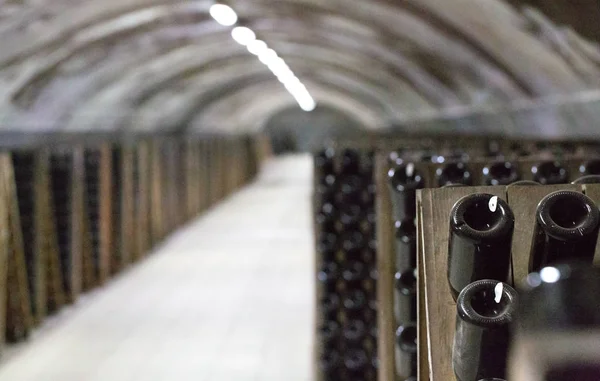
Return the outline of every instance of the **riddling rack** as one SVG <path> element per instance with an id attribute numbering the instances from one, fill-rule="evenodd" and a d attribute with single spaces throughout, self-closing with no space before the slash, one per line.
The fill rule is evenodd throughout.
<path id="1" fill-rule="evenodd" d="M 262 137 L 244 136 L 223 138 L 219 136 L 188 136 L 182 137 L 151 135 L 120 137 L 82 134 L 41 136 L 33 144 L 30 135 L 20 139 L 10 135 L 4 141 L 14 140 L 0 151 L 0 257 L 5 262 L 0 268 L 0 345 L 26 340 L 33 329 L 68 303 L 76 303 L 80 294 L 105 283 L 128 266 L 140 260 L 166 236 L 213 204 L 253 179 L 262 161 L 268 154 Z"/>
<path id="2" fill-rule="evenodd" d="M 438 341 L 432 325 L 453 330 L 456 305 L 452 299 L 452 313 L 432 323 L 430 319 L 441 306 L 433 306 L 425 296 L 436 292 L 436 286 L 429 286 L 433 279 L 442 278 L 447 292 L 446 269 L 424 265 L 425 258 L 431 258 L 433 251 L 423 252 L 424 248 L 440 239 L 447 245 L 449 224 L 449 211 L 434 203 L 425 207 L 422 197 L 437 199 L 449 192 L 470 194 L 485 186 L 505 187 L 513 182 L 520 182 L 511 192 L 526 192 L 522 199 L 530 201 L 530 208 L 537 206 L 536 191 L 574 187 L 592 189 L 592 185 L 566 185 L 574 181 L 583 184 L 595 179 L 582 177 L 600 173 L 600 146 L 597 142 L 575 141 L 510 140 L 497 137 L 471 137 L 465 136 L 376 134 L 366 139 L 347 139 L 334 141 L 314 154 L 314 214 L 317 284 L 315 370 L 318 380 L 349 379 L 345 359 L 352 365 L 366 363 L 363 355 L 357 355 L 352 346 L 342 344 L 344 335 L 367 337 L 375 343 L 377 359 L 369 365 L 378 374 L 363 376 L 385 381 L 408 380 L 429 380 L 430 374 L 438 374 L 431 380 L 454 379 L 454 373 L 435 371 L 429 358 L 449 364 L 452 335 Z M 344 266 L 345 248 L 353 248 L 367 225 L 377 238 L 367 245 L 376 252 L 370 277 L 376 297 L 376 303 L 371 303 L 371 308 L 376 310 L 376 319 L 363 321 L 368 325 L 348 324 L 343 315 Z M 342 157 L 353 152 L 370 183 L 354 181 L 351 187 L 355 193 L 376 195 L 369 206 L 352 208 L 353 203 L 335 193 L 345 185 L 340 174 Z M 444 221 L 431 222 L 423 210 L 445 211 Z M 340 218 L 353 219 L 349 215 L 364 218 L 368 224 L 343 224 Z M 423 224 L 443 226 L 446 236 L 437 236 Z M 531 232 L 532 227 L 523 225 L 518 217 L 515 228 Z M 519 271 L 517 266 L 513 275 L 518 278 L 528 274 Z M 363 352 L 367 353 L 368 341 L 363 340 Z"/>
<path id="3" fill-rule="evenodd" d="M 318 304 L 316 354 L 318 380 L 375 380 L 377 375 L 376 284 L 377 276 L 375 258 L 375 228 L 373 168 L 373 153 L 347 149 L 339 153 L 329 150 L 319 153 L 315 160 L 315 191 L 314 195 L 315 221 L 315 234 L 317 238 L 317 296 Z"/>

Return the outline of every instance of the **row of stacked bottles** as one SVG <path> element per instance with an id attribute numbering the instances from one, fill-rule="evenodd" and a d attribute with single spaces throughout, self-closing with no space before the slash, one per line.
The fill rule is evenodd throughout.
<path id="1" fill-rule="evenodd" d="M 323 381 L 344 380 L 376 380 L 378 362 L 377 353 L 376 302 L 376 283 L 377 277 L 376 260 L 375 213 L 374 207 L 375 189 L 373 178 L 373 153 L 349 149 L 338 152 L 330 148 L 318 153 L 315 157 L 315 188 L 314 199 L 317 252 L 317 293 L 318 297 L 317 314 L 318 379 Z"/>
<path id="2" fill-rule="evenodd" d="M 584 194 L 566 189 L 550 193 L 538 205 L 531 249 L 526 289 L 519 293 L 511 285 L 511 245 L 515 216 L 506 201 L 490 194 L 472 193 L 456 202 L 449 217 L 450 237 L 447 275 L 449 288 L 457 307 L 456 330 L 452 352 L 453 370 L 458 381 L 503 381 L 507 377 L 509 348 L 512 330 L 517 325 L 517 350 L 531 351 L 531 332 L 537 330 L 552 334 L 552 328 L 590 329 L 595 324 L 596 330 L 600 321 L 597 307 L 592 307 L 581 298 L 572 297 L 567 301 L 566 292 L 573 293 L 572 284 L 586 284 L 592 291 L 600 287 L 599 269 L 590 268 L 594 259 L 600 221 L 599 207 Z M 570 173 L 558 160 L 547 159 L 531 165 L 532 180 L 523 181 L 517 165 L 497 152 L 491 153 L 480 174 L 475 174 L 469 167 L 469 156 L 463 153 L 439 156 L 412 152 L 393 152 L 389 158 L 388 182 L 393 209 L 391 213 L 395 223 L 396 255 L 394 313 L 397 326 L 395 367 L 399 380 L 417 380 L 416 312 L 417 308 L 415 210 L 416 190 L 426 187 L 473 186 L 477 177 L 480 185 L 500 185 L 523 186 L 557 184 L 593 184 L 600 183 L 600 161 L 595 159 L 582 161 L 576 173 Z M 600 369 L 577 363 L 550 372 L 535 379 L 578 379 L 585 380 L 598 379 Z M 417 169 L 417 163 L 439 163 L 432 180 L 425 184 L 424 177 Z M 530 302 L 540 307 L 541 313 L 532 312 L 529 306 L 517 303 L 521 296 L 530 301 L 534 295 L 540 299 Z M 552 292 L 556 293 L 569 310 L 560 312 L 552 299 Z M 528 360 L 537 363 L 529 353 Z M 586 317 L 576 315 L 585 311 Z"/>

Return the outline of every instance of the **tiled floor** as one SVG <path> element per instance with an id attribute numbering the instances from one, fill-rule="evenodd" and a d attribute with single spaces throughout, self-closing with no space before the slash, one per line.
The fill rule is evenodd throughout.
<path id="1" fill-rule="evenodd" d="M 0 365 L 0 381 L 247 381 L 306 381 L 311 379 L 311 366 L 313 287 L 311 272 L 313 264 L 310 222 L 310 189 L 311 167 L 308 155 L 277 159 L 267 164 L 259 180 L 228 199 L 171 237 L 147 260 L 131 269 L 105 287 L 86 297 L 75 306 L 52 321 Z"/>

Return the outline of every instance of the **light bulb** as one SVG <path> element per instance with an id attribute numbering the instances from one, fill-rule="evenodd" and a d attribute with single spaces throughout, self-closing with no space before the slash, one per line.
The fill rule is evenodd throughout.
<path id="1" fill-rule="evenodd" d="M 256 39 L 256 34 L 250 29 L 246 27 L 234 27 L 231 33 L 232 37 L 235 41 L 241 45 L 246 46 L 250 43 Z"/>
<path id="2" fill-rule="evenodd" d="M 267 45 L 264 41 L 260 40 L 252 40 L 247 46 L 248 51 L 252 54 L 259 56 L 267 50 L 268 50 L 268 46 Z"/>

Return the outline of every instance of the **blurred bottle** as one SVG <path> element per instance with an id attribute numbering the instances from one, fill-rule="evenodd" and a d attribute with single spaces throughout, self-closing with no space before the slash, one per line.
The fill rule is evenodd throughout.
<path id="1" fill-rule="evenodd" d="M 334 350 L 327 350 L 320 354 L 318 362 L 318 367 L 325 380 L 331 380 L 336 379 L 338 373 L 342 367 L 341 359 L 338 351 Z"/>
<path id="2" fill-rule="evenodd" d="M 361 173 L 361 155 L 359 151 L 354 149 L 343 149 L 340 159 L 339 173 L 344 175 L 359 174 Z"/>
<path id="3" fill-rule="evenodd" d="M 413 163 L 410 163 L 388 170 L 389 186 L 391 194 L 391 200 L 393 208 L 393 218 L 397 221 L 408 219 L 413 219 L 416 215 L 416 190 L 424 188 L 424 179 L 416 169 Z"/>
<path id="4" fill-rule="evenodd" d="M 404 272 L 403 273 L 397 272 L 395 276 L 395 287 L 394 308 L 396 323 L 401 325 L 417 321 L 417 280 L 416 269 L 412 269 Z"/>
<path id="5" fill-rule="evenodd" d="M 416 228 L 414 224 L 414 220 L 410 219 L 411 220 L 396 221 L 395 225 L 396 231 L 396 270 L 402 272 L 411 269 L 416 268 L 417 261 L 416 252 L 417 239 L 416 234 Z"/>
<path id="6" fill-rule="evenodd" d="M 498 162 L 491 164 L 487 165 L 483 168 L 484 184 L 493 186 L 502 185 L 507 185 L 515 182 L 519 180 L 520 176 L 517 167 L 512 164 L 514 163 L 503 161 L 505 162 Z"/>
<path id="7" fill-rule="evenodd" d="M 481 279 L 493 279 L 504 282 L 508 277 L 511 260 L 511 248 L 514 225 L 514 214 L 506 202 L 496 196 L 488 194 L 471 194 L 462 198 L 453 206 L 450 216 L 450 230 L 448 268 L 448 279 L 452 294 L 455 300 L 463 288 L 472 282 Z"/>
<path id="8" fill-rule="evenodd" d="M 600 175 L 600 159 L 595 159 L 587 161 L 580 166 L 579 170 L 580 174 L 585 176 L 590 175 Z"/>
<path id="9" fill-rule="evenodd" d="M 587 175 L 579 178 L 573 181 L 572 184 L 576 185 L 591 184 L 599 184 L 600 182 L 600 175 Z"/>
<path id="10" fill-rule="evenodd" d="M 511 345 L 509 367 L 509 379 L 513 381 L 555 381 L 570 380 L 585 381 L 600 380 L 600 269 L 593 267 L 586 263 L 571 263 L 542 268 L 539 272 L 529 274 L 525 285 L 520 291 L 520 305 L 514 340 Z"/>
<path id="11" fill-rule="evenodd" d="M 334 162 L 335 154 L 335 150 L 332 148 L 328 148 L 321 151 L 316 154 L 314 158 L 314 164 L 316 173 L 323 175 L 335 174 Z"/>
<path id="12" fill-rule="evenodd" d="M 600 212 L 594 202 L 584 194 L 572 191 L 557 191 L 546 196 L 538 205 L 536 213 L 536 224 L 534 229 L 532 249 L 530 254 L 529 271 L 534 273 L 547 265 L 575 260 L 581 260 L 592 263 L 597 240 L 600 220 Z"/>
<path id="13" fill-rule="evenodd" d="M 417 327 L 415 323 L 409 323 L 399 327 L 396 332 L 396 346 L 395 355 L 396 371 L 399 378 L 406 378 L 417 375 Z"/>
<path id="14" fill-rule="evenodd" d="M 461 162 L 455 162 L 453 163 L 449 163 L 440 168 L 437 169 L 436 172 L 437 183 L 439 187 L 444 186 L 448 184 L 461 184 L 471 186 L 472 184 L 472 175 L 465 164 Z"/>
<path id="15" fill-rule="evenodd" d="M 556 184 L 564 184 L 568 183 L 568 173 L 567 169 L 563 167 L 560 163 L 553 161 L 547 161 L 533 166 L 531 170 L 535 181 L 543 185 Z"/>
<path id="16" fill-rule="evenodd" d="M 510 285 L 493 280 L 480 280 L 466 286 L 461 292 L 457 300 L 457 312 L 456 327 L 452 355 L 453 369 L 458 381 L 476 381 L 487 378 L 505 378 L 510 336 L 510 326 L 514 320 L 517 309 L 517 293 Z"/>

